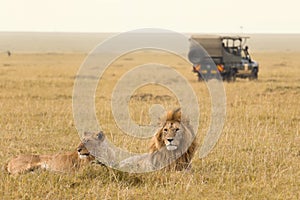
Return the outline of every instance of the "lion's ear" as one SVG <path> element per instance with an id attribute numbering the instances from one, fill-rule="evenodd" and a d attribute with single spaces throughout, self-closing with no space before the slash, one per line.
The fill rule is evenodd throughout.
<path id="1" fill-rule="evenodd" d="M 172 119 L 175 121 L 179 121 L 180 123 L 181 119 L 181 108 L 179 108 L 175 109 L 173 112 L 172 110 L 173 114 Z"/>

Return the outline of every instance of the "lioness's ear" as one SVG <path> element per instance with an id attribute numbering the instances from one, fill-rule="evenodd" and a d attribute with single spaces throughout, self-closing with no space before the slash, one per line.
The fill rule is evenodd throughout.
<path id="1" fill-rule="evenodd" d="M 97 132 L 97 138 L 98 140 L 102 140 L 104 137 L 104 135 L 102 131 L 101 130 L 98 134 Z"/>
<path id="2" fill-rule="evenodd" d="M 85 131 L 83 135 L 84 137 L 88 137 L 92 135 L 93 133 Z"/>

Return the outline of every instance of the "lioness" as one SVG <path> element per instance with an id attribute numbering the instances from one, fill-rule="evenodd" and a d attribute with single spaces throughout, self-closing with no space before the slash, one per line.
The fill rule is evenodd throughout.
<path id="1" fill-rule="evenodd" d="M 77 170 L 82 166 L 87 164 L 95 159 L 89 152 L 85 146 L 84 143 L 80 143 L 77 148 L 76 151 L 63 153 L 59 153 L 54 155 L 20 155 L 14 158 L 7 163 L 6 170 L 11 174 L 15 174 L 24 173 L 38 169 L 43 169 L 51 171 L 62 172 L 71 172 Z"/>

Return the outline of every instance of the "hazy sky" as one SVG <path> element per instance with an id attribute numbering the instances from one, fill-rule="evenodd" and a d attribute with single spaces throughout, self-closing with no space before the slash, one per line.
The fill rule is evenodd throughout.
<path id="1" fill-rule="evenodd" d="M 238 33 L 242 32 L 247 33 L 300 33 L 300 11 L 299 1 L 295 0 L 274 1 L 264 0 L 209 0 L 205 1 L 197 0 L 186 0 L 184 1 L 170 0 L 64 0 L 0 0 L 0 31 L 34 31 L 67 32 L 118 32 L 141 28 L 152 28 L 150 27 L 169 29 L 180 32 L 197 32 Z"/>

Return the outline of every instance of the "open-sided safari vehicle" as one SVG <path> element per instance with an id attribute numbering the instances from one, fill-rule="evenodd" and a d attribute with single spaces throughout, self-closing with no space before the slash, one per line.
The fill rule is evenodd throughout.
<path id="1" fill-rule="evenodd" d="M 258 78 L 259 64 L 251 58 L 249 53 L 248 46 L 245 45 L 247 40 L 250 37 L 230 36 L 207 36 L 193 35 L 190 39 L 191 44 L 190 49 L 188 56 L 189 60 L 193 63 L 193 69 L 195 73 L 198 73 L 199 80 L 215 78 L 219 72 L 223 80 L 231 81 L 235 81 L 236 77 L 243 78 L 248 78 L 251 80 Z M 208 55 L 203 54 L 203 50 L 199 49 L 199 44 L 206 50 Z M 208 61 L 212 59 L 214 62 Z M 213 62 L 215 66 L 212 66 Z"/>

